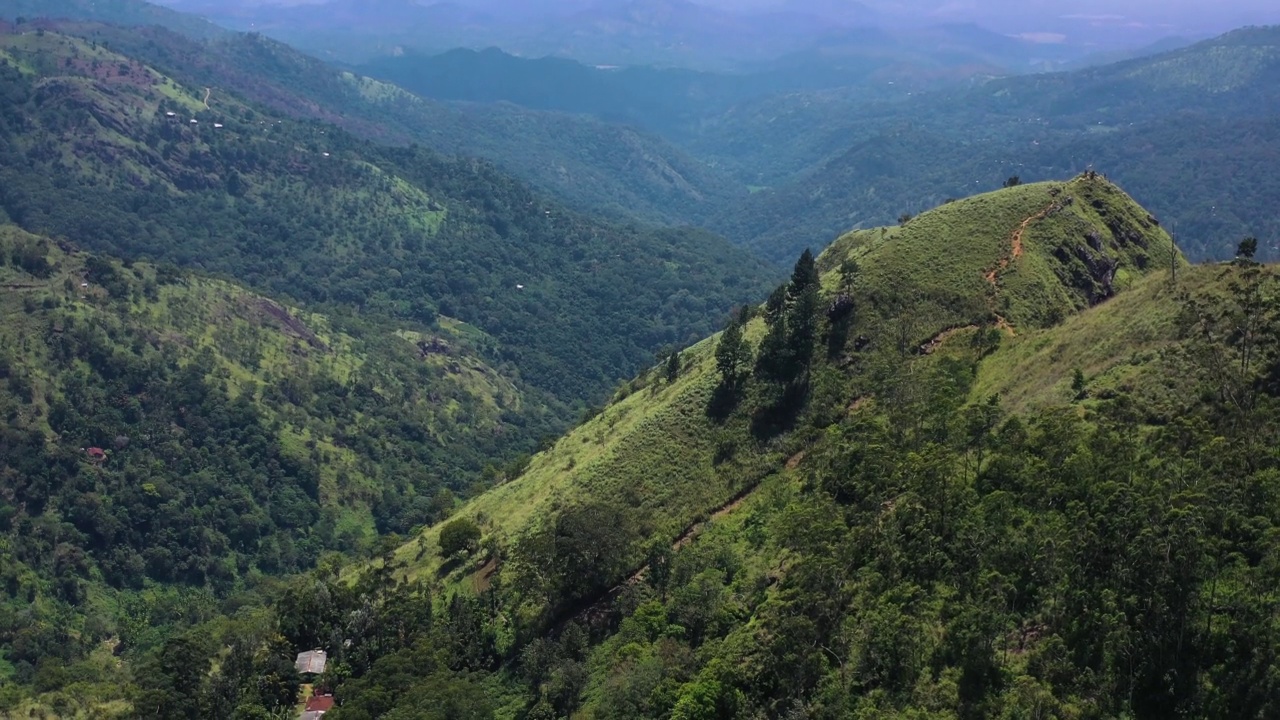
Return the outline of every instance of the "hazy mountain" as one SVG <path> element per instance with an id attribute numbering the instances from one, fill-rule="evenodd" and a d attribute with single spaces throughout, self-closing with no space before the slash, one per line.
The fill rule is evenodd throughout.
<path id="1" fill-rule="evenodd" d="M 755 8 L 716 6 L 684 0 L 616 0 L 546 5 L 488 2 L 427 4 L 408 0 L 380 0 L 358 3 L 346 0 L 302 4 L 232 3 L 186 0 L 170 4 L 237 29 L 261 31 L 325 57 L 354 62 L 407 51 L 436 54 L 459 46 L 480 49 L 492 46 L 526 57 L 556 56 L 576 59 L 588 64 L 673 66 L 706 69 L 738 69 L 810 49 L 853 28 L 877 26 L 881 15 L 856 3 L 793 3 Z M 969 37 L 960 54 L 982 53 L 991 58 L 992 45 L 1020 48 L 1014 56 L 1001 57 L 1013 70 L 1029 69 L 1035 62 L 1077 56 L 1086 51 L 1075 45 L 1048 45 L 991 33 L 984 38 Z M 902 45 L 894 49 L 901 56 L 918 49 L 940 60 L 959 35 L 949 30 L 950 39 L 939 39 L 937 29 L 919 32 L 946 20 L 892 27 Z"/>
<path id="2" fill-rule="evenodd" d="M 1280 201 L 1280 190 L 1268 168 L 1276 156 L 1280 132 L 1272 109 L 1280 103 L 1280 29 L 1241 30 L 1178 51 L 1076 72 L 997 79 L 968 88 L 869 104 L 856 93 L 834 91 L 806 96 L 777 97 L 746 104 L 704 126 L 704 134 L 689 147 L 707 160 L 739 171 L 742 182 L 777 187 L 754 195 L 724 217 L 718 229 L 782 258 L 850 226 L 879 224 L 942 200 L 1000 184 L 1011 175 L 1040 180 L 1092 166 L 1119 180 L 1166 222 L 1177 225 L 1184 249 L 1195 259 L 1231 257 L 1239 237 L 1250 234 L 1266 237 L 1280 231 L 1273 214 L 1263 210 Z M 1238 186 L 1238 192 L 1222 193 L 1223 182 Z M 1267 245 L 1267 257 L 1278 251 Z"/>
<path id="3" fill-rule="evenodd" d="M 20 17 L 33 18 L 59 18 L 87 20 L 130 26 L 158 25 L 194 38 L 210 38 L 222 34 L 225 30 L 195 15 L 171 10 L 161 5 L 138 0 L 7 0 L 0 8 L 0 19 L 13 20 Z"/>
<path id="4" fill-rule="evenodd" d="M 366 138 L 394 144 L 418 143 L 446 154 L 465 154 L 487 158 L 509 171 L 581 209 L 605 212 L 613 216 L 671 224 L 684 224 L 709 217 L 731 199 L 746 194 L 743 186 L 651 133 L 581 115 L 530 110 L 511 104 L 442 103 L 418 97 L 398 87 L 340 70 L 261 35 L 229 34 L 213 42 L 196 42 L 156 28 L 138 29 L 76 24 L 65 29 L 115 47 L 157 65 L 191 85 L 232 91 L 292 116 L 330 121 Z"/>

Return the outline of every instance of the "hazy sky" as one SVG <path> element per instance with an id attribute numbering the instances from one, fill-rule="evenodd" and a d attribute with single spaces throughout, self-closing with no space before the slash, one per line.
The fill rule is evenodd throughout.
<path id="1" fill-rule="evenodd" d="M 863 0 L 863 4 L 883 13 L 901 19 L 975 21 L 992 28 L 1008 32 L 1031 32 L 1039 26 L 1047 29 L 1077 26 L 1082 28 L 1102 26 L 1111 27 L 1155 28 L 1161 27 L 1182 32 L 1211 32 L 1252 24 L 1280 24 L 1280 0 Z M 785 0 L 702 0 L 706 4 L 714 4 L 724 7 L 768 7 L 783 4 Z M 807 0 L 789 0 L 788 5 L 803 6 Z M 833 5 L 832 0 L 819 0 L 822 4 Z"/>
<path id="2" fill-rule="evenodd" d="M 974 22 L 1007 34 L 1071 34 L 1074 41 L 1093 34 L 1131 34 L 1142 37 L 1173 35 L 1207 35 L 1250 24 L 1280 24 L 1280 0 L 861 0 L 862 4 L 870 7 L 887 19 L 904 23 Z M 520 7 L 545 11 L 553 8 L 572 11 L 596 1 L 621 3 L 629 0 L 447 0 L 460 5 L 489 9 Z M 702 4 L 737 10 L 768 9 L 786 6 L 796 9 L 810 7 L 839 8 L 846 0 L 692 0 Z M 193 0 L 201 3 L 235 5 L 315 3 L 325 0 Z M 165 4 L 182 5 L 185 0 L 158 0 Z M 424 5 L 437 0 L 418 0 Z"/>

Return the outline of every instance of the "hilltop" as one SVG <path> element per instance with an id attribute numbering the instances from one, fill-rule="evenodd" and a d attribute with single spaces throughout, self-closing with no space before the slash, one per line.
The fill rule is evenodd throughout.
<path id="1" fill-rule="evenodd" d="M 1058 326 L 1066 319 L 1124 292 L 1147 274 L 1184 264 L 1158 221 L 1115 186 L 1098 176 L 1083 176 L 1069 182 L 1024 185 L 949 203 L 898 226 L 852 232 L 838 239 L 817 259 L 826 307 L 835 295 L 854 293 L 863 318 L 840 332 L 853 337 L 879 330 L 861 352 L 902 351 L 909 354 L 981 328 L 1023 332 Z M 481 495 L 459 513 L 480 519 L 494 536 L 512 540 L 579 498 L 608 498 L 640 513 L 654 532 L 674 536 L 803 450 L 804 440 L 760 436 L 759 417 L 751 428 L 720 426 L 706 415 L 718 385 L 714 341 L 705 341 L 682 351 L 678 380 L 664 383 L 660 366 L 640 376 L 599 415 L 535 457 L 523 477 Z M 438 526 L 401 550 L 402 558 L 423 557 L 432 570 L 439 556 L 421 549 L 433 547 Z M 825 378 L 827 391 L 859 399 L 847 386 L 857 382 L 840 374 Z M 840 277 L 842 264 L 856 262 L 858 279 L 851 285 Z M 757 343 L 765 336 L 764 322 L 756 319 L 745 331 Z M 728 462 L 724 448 L 744 449 Z"/>
<path id="2" fill-rule="evenodd" d="M 976 85 L 870 103 L 859 93 L 837 90 L 776 97 L 745 103 L 703 126 L 704 136 L 684 145 L 695 155 L 735 173 L 742 181 L 766 188 L 727 210 L 712 227 L 776 259 L 793 256 L 815 237 L 838 234 L 851 227 L 870 227 L 1017 176 L 1026 181 L 1058 177 L 1090 167 L 1108 174 L 1179 231 L 1180 246 L 1195 260 L 1230 258 L 1236 242 L 1245 235 L 1269 237 L 1280 231 L 1271 215 L 1259 210 L 1276 204 L 1280 190 L 1268 169 L 1280 151 L 1280 129 L 1271 110 L 1280 100 L 1280 28 L 1248 28 L 1168 53 L 1078 71 L 993 79 Z M 1274 259 L 1275 248 L 1267 246 L 1263 253 Z"/>

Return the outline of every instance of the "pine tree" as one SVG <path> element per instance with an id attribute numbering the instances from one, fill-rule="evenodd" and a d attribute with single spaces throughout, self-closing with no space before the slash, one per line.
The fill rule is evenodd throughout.
<path id="1" fill-rule="evenodd" d="M 729 387 L 735 387 L 741 380 L 745 369 L 751 362 L 751 351 L 742 333 L 742 327 L 736 322 L 731 322 L 722 335 L 716 350 L 716 360 L 717 368 L 721 376 L 722 383 Z"/>
<path id="2" fill-rule="evenodd" d="M 807 288 L 818 285 L 819 279 L 814 258 L 810 250 L 806 248 L 794 266 L 792 277 L 788 289 L 789 296 L 793 299 L 798 298 Z"/>

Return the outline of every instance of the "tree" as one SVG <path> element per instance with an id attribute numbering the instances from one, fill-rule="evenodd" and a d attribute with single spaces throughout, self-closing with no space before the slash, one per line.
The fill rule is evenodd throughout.
<path id="1" fill-rule="evenodd" d="M 1003 184 L 1003 188 L 1010 188 L 1018 186 L 1022 184 L 1020 176 L 1015 175 L 1008 178 Z"/>
<path id="2" fill-rule="evenodd" d="M 1256 237 L 1249 237 L 1245 238 L 1239 243 L 1236 254 L 1239 259 L 1252 260 L 1256 254 L 1258 245 L 1258 241 Z"/>
<path id="3" fill-rule="evenodd" d="M 816 285 L 819 279 L 813 254 L 809 249 L 805 249 L 796 262 L 788 289 L 789 296 L 793 299 L 799 296 L 806 288 Z"/>
<path id="4" fill-rule="evenodd" d="M 790 361 L 794 364 L 793 371 L 808 365 L 812 357 L 818 330 L 817 324 L 819 307 L 818 288 L 816 282 L 807 285 L 795 298 L 790 310 L 786 325 L 788 331 L 787 340 Z"/>
<path id="5" fill-rule="evenodd" d="M 668 357 L 665 371 L 667 382 L 672 384 L 678 378 L 681 367 L 681 355 L 679 350 L 673 350 Z"/>
<path id="6" fill-rule="evenodd" d="M 482 534 L 481 530 L 475 522 L 468 518 L 459 518 L 448 523 L 442 528 L 439 539 L 442 557 L 448 558 L 464 551 L 470 552 L 477 546 Z"/>
<path id="7" fill-rule="evenodd" d="M 846 293 L 851 292 L 854 283 L 860 270 L 858 263 L 851 258 L 846 258 L 841 264 L 839 269 L 840 279 L 840 288 L 841 292 Z"/>
<path id="8" fill-rule="evenodd" d="M 726 328 L 716 348 L 716 364 L 723 384 L 729 387 L 735 387 L 742 378 L 746 368 L 750 366 L 751 360 L 751 350 L 742 333 L 742 326 L 735 321 Z"/>
<path id="9" fill-rule="evenodd" d="M 781 285 L 772 292 L 766 302 L 765 307 L 765 316 L 767 321 L 772 325 L 781 320 L 787 304 L 788 289 L 788 285 Z"/>

